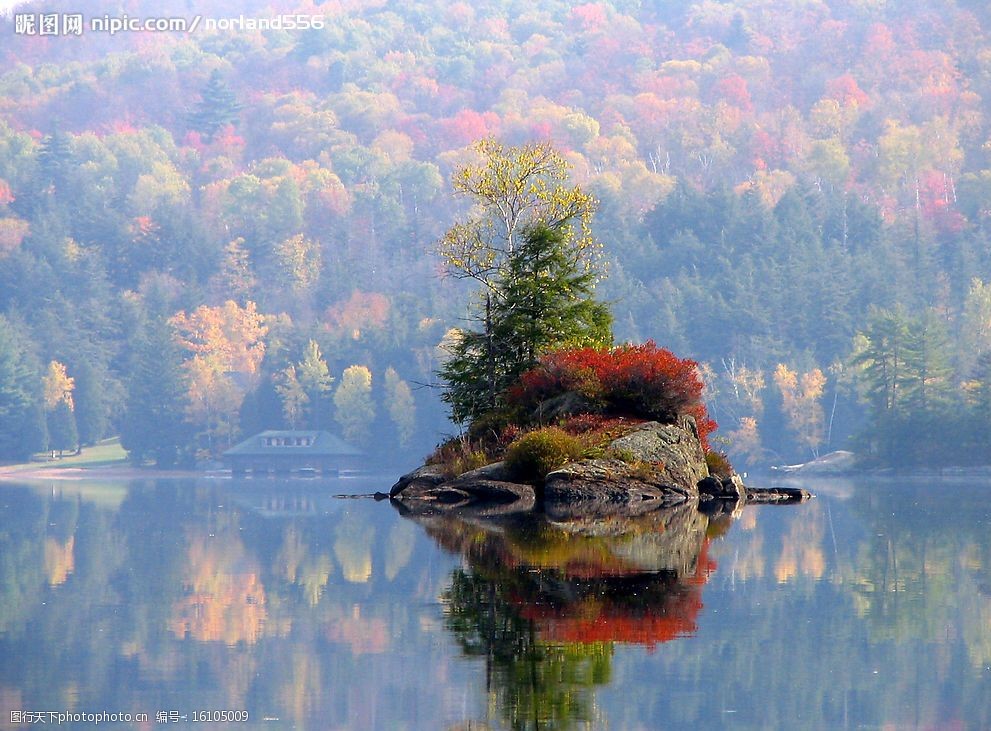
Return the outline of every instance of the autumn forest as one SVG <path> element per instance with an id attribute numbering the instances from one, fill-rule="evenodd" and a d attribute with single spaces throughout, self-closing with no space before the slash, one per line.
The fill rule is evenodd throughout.
<path id="1" fill-rule="evenodd" d="M 449 422 L 436 379 L 474 293 L 467 283 L 445 276 L 437 243 L 469 203 L 452 191 L 451 176 L 483 138 L 511 145 L 546 141 L 569 163 L 571 180 L 597 200 L 591 231 L 602 247 L 603 275 L 595 295 L 610 306 L 616 343 L 652 341 L 700 364 L 708 409 L 720 428 L 710 439 L 738 465 L 759 467 L 851 448 L 876 465 L 987 464 L 991 458 L 991 10 L 978 0 L 608 0 L 586 4 L 431 0 L 268 3 L 239 0 L 213 15 L 304 13 L 323 20 L 310 29 L 44 35 L 15 32 L 14 16 L 0 17 L 0 427 L 0 460 L 16 460 L 44 450 L 71 450 L 117 434 L 133 459 L 171 466 L 210 459 L 244 436 L 268 427 L 326 428 L 399 461 L 414 461 L 458 426 Z M 152 17 L 161 6 L 136 0 L 118 3 L 121 14 Z M 18 6 L 16 13 L 80 12 L 78 5 Z"/>

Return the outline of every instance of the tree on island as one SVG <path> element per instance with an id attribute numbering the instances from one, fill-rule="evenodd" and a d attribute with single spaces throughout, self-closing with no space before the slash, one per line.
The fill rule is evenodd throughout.
<path id="1" fill-rule="evenodd" d="M 560 348 L 607 346 L 611 341 L 611 317 L 607 307 L 593 299 L 599 248 L 588 229 L 596 201 L 576 186 L 566 186 L 568 163 L 546 143 L 507 148 L 488 138 L 475 146 L 483 162 L 462 167 L 454 173 L 454 191 L 471 197 L 475 205 L 471 217 L 454 225 L 441 240 L 439 250 L 452 277 L 475 280 L 481 288 L 468 316 L 474 326 L 461 329 L 439 374 L 447 384 L 442 399 L 449 404 L 454 421 L 469 422 L 505 406 L 505 391 L 545 353 Z"/>
<path id="2" fill-rule="evenodd" d="M 695 361 L 679 358 L 652 343 L 612 347 L 611 316 L 606 306 L 594 299 L 599 247 L 588 231 L 595 202 L 577 187 L 567 187 L 567 163 L 545 144 L 505 148 L 488 139 L 476 145 L 483 164 L 467 166 L 454 173 L 455 190 L 473 197 L 472 217 L 451 227 L 439 249 L 451 275 L 479 283 L 479 294 L 470 307 L 470 327 L 462 328 L 447 349 L 450 356 L 439 370 L 453 421 L 468 425 L 467 438 L 455 438 L 441 445 L 429 459 L 455 474 L 503 458 L 509 470 L 524 481 L 540 481 L 552 470 L 596 450 L 607 450 L 616 430 L 644 420 L 679 425 L 682 416 L 692 416 L 701 454 L 709 451 L 707 436 L 715 427 L 701 399 L 703 386 Z"/>

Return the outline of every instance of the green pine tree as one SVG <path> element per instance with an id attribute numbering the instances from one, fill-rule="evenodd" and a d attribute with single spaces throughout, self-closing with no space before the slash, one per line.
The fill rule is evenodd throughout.
<path id="1" fill-rule="evenodd" d="M 41 144 L 38 154 L 38 161 L 41 180 L 45 187 L 51 185 L 60 190 L 64 188 L 68 171 L 72 160 L 72 152 L 68 137 L 56 126 L 51 135 L 45 137 Z"/>
<path id="2" fill-rule="evenodd" d="M 65 451 L 76 450 L 78 446 L 78 435 L 76 419 L 72 404 L 69 399 L 61 399 L 47 415 L 47 419 L 50 449 L 58 451 L 60 455 Z"/>
<path id="3" fill-rule="evenodd" d="M 88 446 L 94 444 L 105 436 L 109 427 L 110 403 L 108 388 L 114 383 L 106 368 L 88 361 L 82 361 L 75 371 L 74 408 L 80 446 Z"/>
<path id="4" fill-rule="evenodd" d="M 163 321 L 153 321 L 135 344 L 129 376 L 127 382 L 127 406 L 121 422 L 121 443 L 128 452 L 131 460 L 138 463 L 151 459 L 160 467 L 173 466 L 188 453 L 192 440 L 192 431 L 185 419 L 184 407 L 187 393 L 179 349 L 173 340 L 171 330 Z"/>
<path id="5" fill-rule="evenodd" d="M 39 411 L 43 409 L 40 388 L 41 382 L 39 368 L 26 349 L 26 345 L 15 329 L 4 317 L 0 314 L 0 460 L 18 460 L 27 458 L 36 451 L 43 451 L 47 446 L 47 435 L 43 418 L 39 419 Z"/>
<path id="6" fill-rule="evenodd" d="M 331 389 L 334 379 L 330 374 L 329 369 L 317 343 L 311 339 L 305 348 L 303 359 L 296 364 L 296 372 L 299 383 L 307 396 L 307 421 L 310 429 L 321 429 L 326 428 L 330 409 L 330 401 Z"/>
<path id="7" fill-rule="evenodd" d="M 575 251 L 565 246 L 565 238 L 558 229 L 538 224 L 528 229 L 507 259 L 505 271 L 483 295 L 483 301 L 476 316 L 480 328 L 464 330 L 449 359 L 439 372 L 448 386 L 442 397 L 450 406 L 455 421 L 471 421 L 485 413 L 501 407 L 506 390 L 526 371 L 534 367 L 543 353 L 566 347 L 605 346 L 611 344 L 611 316 L 605 305 L 592 299 L 596 275 Z"/>
<path id="8" fill-rule="evenodd" d="M 212 142 L 216 134 L 228 125 L 236 125 L 238 121 L 238 116 L 242 106 L 237 100 L 236 96 L 223 79 L 219 70 L 214 70 L 201 93 L 201 99 L 197 104 L 195 110 L 188 116 L 188 123 L 190 128 L 201 133 L 205 142 Z"/>

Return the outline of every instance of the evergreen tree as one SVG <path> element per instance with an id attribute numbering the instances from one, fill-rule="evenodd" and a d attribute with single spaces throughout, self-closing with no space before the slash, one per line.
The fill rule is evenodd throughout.
<path id="1" fill-rule="evenodd" d="M 504 357 L 508 357 L 513 379 L 536 364 L 538 358 L 543 352 L 564 347 L 599 347 L 611 344 L 611 317 L 607 306 L 592 299 L 597 273 L 584 267 L 581 260 L 566 249 L 564 236 L 560 230 L 538 225 L 526 232 L 520 246 L 509 259 L 506 277 L 499 288 L 499 295 L 495 300 L 494 338 Z"/>
<path id="2" fill-rule="evenodd" d="M 47 443 L 47 435 L 44 428 L 44 418 L 39 418 L 39 413 L 43 414 L 43 403 L 40 388 L 41 380 L 37 365 L 27 351 L 25 345 L 12 325 L 0 314 L 0 460 L 16 460 L 28 458 L 33 452 L 45 450 Z"/>
<path id="3" fill-rule="evenodd" d="M 110 403 L 107 387 L 112 381 L 107 369 L 84 360 L 76 370 L 74 396 L 76 425 L 78 429 L 79 445 L 84 446 L 93 445 L 105 436 L 109 427 Z"/>
<path id="4" fill-rule="evenodd" d="M 242 433 L 246 435 L 254 434 L 267 429 L 278 429 L 287 427 L 282 399 L 277 389 L 276 377 L 263 377 L 256 388 L 247 392 L 240 408 L 238 422 Z"/>
<path id="5" fill-rule="evenodd" d="M 49 441 L 48 422 L 43 400 L 39 390 L 32 402 L 22 431 L 18 440 L 20 446 L 19 453 L 23 458 L 39 452 L 48 452 L 50 447 Z"/>
<path id="6" fill-rule="evenodd" d="M 309 427 L 313 429 L 324 429 L 328 420 L 329 408 L 329 397 L 334 378 L 330 374 L 327 364 L 323 357 L 318 344 L 312 338 L 305 347 L 303 359 L 295 366 L 299 384 L 305 392 L 306 398 L 308 422 Z"/>
<path id="7" fill-rule="evenodd" d="M 897 439 L 898 426 L 902 413 L 907 375 L 905 361 L 910 339 L 908 318 L 901 312 L 881 310 L 873 314 L 865 331 L 858 335 L 851 364 L 856 370 L 863 399 L 867 402 L 870 412 L 869 432 L 865 435 L 871 451 L 883 461 L 891 460 Z"/>
<path id="8" fill-rule="evenodd" d="M 371 435 L 371 431 L 375 418 L 375 407 L 371 397 L 372 385 L 372 375 L 366 366 L 352 365 L 344 371 L 339 385 L 334 394 L 335 418 L 340 426 L 345 439 L 359 445 L 366 445 Z"/>
<path id="9" fill-rule="evenodd" d="M 389 417 L 395 429 L 396 441 L 400 449 L 408 447 L 414 432 L 416 421 L 416 407 L 410 387 L 398 374 L 393 368 L 389 367 L 385 372 L 384 381 L 386 405 Z"/>
<path id="10" fill-rule="evenodd" d="M 595 263 L 599 246 L 590 233 L 590 221 L 596 202 L 578 187 L 566 187 L 568 165 L 548 144 L 505 148 L 490 138 L 475 146 L 483 164 L 465 166 L 454 172 L 455 191 L 473 197 L 476 215 L 452 226 L 440 242 L 440 252 L 451 275 L 476 281 L 482 287 L 472 317 L 478 329 L 463 329 L 440 373 L 447 385 L 442 398 L 450 405 L 452 418 L 463 423 L 500 406 L 503 392 L 545 349 L 571 344 L 606 344 L 611 341 L 609 315 L 603 306 L 581 303 L 589 298 L 596 279 Z"/>
<path id="11" fill-rule="evenodd" d="M 152 321 L 136 343 L 127 383 L 127 406 L 121 422 L 121 442 L 132 461 L 140 463 L 148 459 L 154 460 L 157 466 L 166 467 L 176 464 L 189 450 L 192 439 L 192 430 L 185 420 L 187 390 L 180 352 L 172 337 L 172 331 L 164 321 Z"/>
<path id="12" fill-rule="evenodd" d="M 441 367 L 440 374 L 447 384 L 443 399 L 450 404 L 455 421 L 473 420 L 484 413 L 500 407 L 504 393 L 523 373 L 536 365 L 540 354 L 565 347 L 605 346 L 611 343 L 611 317 L 606 306 L 591 299 L 596 273 L 583 267 L 579 257 L 564 246 L 564 237 L 559 230 L 538 225 L 527 231 L 508 259 L 505 274 L 495 282 L 492 290 L 485 292 L 479 330 L 464 330 L 453 348 L 452 357 Z"/>
<path id="13" fill-rule="evenodd" d="M 961 424 L 965 421 L 961 407 L 954 403 L 951 380 L 952 370 L 947 357 L 949 341 L 944 324 L 931 311 L 918 318 L 910 318 L 899 311 L 878 311 L 872 317 L 868 327 L 860 337 L 852 363 L 859 370 L 859 380 L 870 411 L 869 439 L 874 455 L 882 462 L 899 466 L 934 463 L 955 450 L 954 443 L 962 443 Z"/>
<path id="14" fill-rule="evenodd" d="M 944 323 L 930 310 L 914 320 L 911 325 L 906 355 L 905 405 L 898 445 L 897 464 L 933 465 L 954 459 L 954 455 L 966 439 L 961 428 L 964 422 L 962 406 L 955 401 L 951 380 L 952 368 L 948 360 L 949 338 Z"/>
<path id="15" fill-rule="evenodd" d="M 971 378 L 968 385 L 971 399 L 967 421 L 967 431 L 970 436 L 970 443 L 976 447 L 976 453 L 971 455 L 971 460 L 979 464 L 986 464 L 991 462 L 991 350 L 980 355 L 971 374 Z"/>
<path id="16" fill-rule="evenodd" d="M 930 310 L 912 322 L 905 356 L 906 370 L 906 406 L 915 412 L 939 412 L 951 399 L 951 378 L 953 370 L 949 362 L 950 342 L 945 323 Z"/>
<path id="17" fill-rule="evenodd" d="M 236 124 L 242 105 L 238 102 L 234 93 L 223 79 L 219 70 L 214 70 L 201 93 L 201 99 L 197 104 L 194 112 L 189 115 L 188 120 L 189 127 L 201 133 L 205 141 L 212 142 L 215 135 L 226 126 Z"/>
<path id="18" fill-rule="evenodd" d="M 58 401 L 53 409 L 48 412 L 47 419 L 50 449 L 58 451 L 60 455 L 65 451 L 76 450 L 78 443 L 78 436 L 76 419 L 71 400 L 64 398 Z"/>
<path id="19" fill-rule="evenodd" d="M 309 399 L 297 376 L 295 365 L 290 365 L 277 375 L 276 390 L 282 400 L 283 412 L 285 419 L 289 424 L 289 428 L 294 430 L 298 428 L 303 415 L 303 411 Z"/>
<path id="20" fill-rule="evenodd" d="M 52 186 L 58 191 L 64 189 L 68 172 L 72 162 L 72 153 L 69 141 L 65 134 L 56 126 L 51 135 L 45 137 L 40 147 L 38 154 L 39 171 L 41 176 L 40 180 L 45 187 Z"/>

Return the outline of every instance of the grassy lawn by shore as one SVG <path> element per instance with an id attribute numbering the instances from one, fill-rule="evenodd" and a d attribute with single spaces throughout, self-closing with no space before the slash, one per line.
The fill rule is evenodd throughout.
<path id="1" fill-rule="evenodd" d="M 128 465 L 126 452 L 122 447 L 117 436 L 102 441 L 93 446 L 83 448 L 81 454 L 77 455 L 66 452 L 61 458 L 51 459 L 51 453 L 38 453 L 30 462 L 18 464 L 0 465 L 0 469 L 4 472 L 15 472 L 35 470 L 40 468 L 49 469 L 71 468 L 80 469 L 93 469 Z"/>

